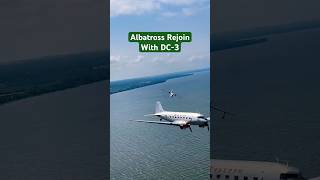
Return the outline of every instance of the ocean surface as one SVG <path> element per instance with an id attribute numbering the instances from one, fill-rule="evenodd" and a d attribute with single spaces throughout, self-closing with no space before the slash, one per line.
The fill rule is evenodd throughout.
<path id="1" fill-rule="evenodd" d="M 110 137 L 110 148 L 111 179 L 137 179 L 141 180 L 146 179 L 166 179 L 170 180 L 175 179 L 195 179 L 200 180 L 209 178 L 210 149 L 209 146 L 210 134 L 206 128 L 200 128 L 194 125 L 192 134 L 188 129 L 182 130 L 177 127 L 162 125 L 133 122 L 129 120 L 159 120 L 143 116 L 154 112 L 156 101 L 160 101 L 165 110 L 176 111 L 202 112 L 205 116 L 209 116 L 210 112 L 209 108 L 210 102 L 210 71 L 197 72 L 192 75 L 169 80 L 166 82 L 131 90 L 112 94 L 110 98 Z M 173 98 L 168 97 L 168 92 L 171 88 L 178 95 Z"/>
<path id="2" fill-rule="evenodd" d="M 213 74 L 215 78 L 213 85 L 213 98 L 216 106 L 236 114 L 236 116 L 222 119 L 218 112 L 214 115 L 213 156 L 218 159 L 233 159 L 267 161 L 277 161 L 277 159 L 290 165 L 299 168 L 306 177 L 320 176 L 320 75 L 320 55 L 319 51 L 320 41 L 320 30 L 309 30 L 278 35 L 268 37 L 268 41 L 262 44 L 228 50 L 214 53 L 214 60 L 212 64 L 215 70 Z"/>

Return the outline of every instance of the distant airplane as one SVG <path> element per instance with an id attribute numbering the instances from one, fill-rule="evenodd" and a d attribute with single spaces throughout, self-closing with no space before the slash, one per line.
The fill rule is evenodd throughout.
<path id="1" fill-rule="evenodd" d="M 172 97 L 176 96 L 176 93 L 172 92 L 174 91 L 172 90 L 169 91 L 169 96 Z"/>
<path id="2" fill-rule="evenodd" d="M 252 161 L 229 160 L 211 159 L 210 178 L 212 180 L 308 180 L 303 177 L 298 168 L 292 167 L 287 164 L 276 162 Z M 308 179 L 311 180 L 320 180 L 320 177 Z"/>
<path id="3" fill-rule="evenodd" d="M 191 125 L 197 125 L 202 128 L 207 127 L 209 132 L 209 123 L 210 119 L 209 117 L 205 118 L 202 114 L 198 113 L 188 112 L 181 112 L 165 111 L 162 107 L 161 103 L 158 101 L 156 104 L 155 108 L 155 112 L 154 114 L 144 115 L 147 116 L 152 116 L 159 117 L 160 121 L 153 121 L 139 120 L 135 120 L 136 122 L 140 122 L 151 123 L 169 125 L 178 126 L 181 128 L 179 129 L 184 129 L 189 128 L 192 133 Z M 165 120 L 166 121 L 161 121 L 163 120 Z"/>

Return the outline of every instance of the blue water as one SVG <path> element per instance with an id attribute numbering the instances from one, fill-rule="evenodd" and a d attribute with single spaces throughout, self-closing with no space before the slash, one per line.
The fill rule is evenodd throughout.
<path id="1" fill-rule="evenodd" d="M 200 112 L 209 117 L 210 77 L 209 71 L 197 72 L 193 75 L 170 80 L 166 82 L 132 90 L 122 92 L 111 95 L 110 102 L 111 109 L 110 112 L 110 129 L 111 133 L 110 138 L 111 141 L 110 148 L 111 179 L 208 179 L 210 156 L 209 139 L 210 134 L 206 128 L 193 127 L 192 133 L 188 130 L 181 130 L 177 127 L 162 125 L 140 123 L 129 121 L 138 119 L 151 120 L 157 120 L 150 117 L 145 117 L 142 115 L 153 113 L 156 100 L 161 102 L 164 109 L 174 111 L 183 111 Z M 177 98 L 169 98 L 168 92 L 172 88 L 177 94 Z"/>

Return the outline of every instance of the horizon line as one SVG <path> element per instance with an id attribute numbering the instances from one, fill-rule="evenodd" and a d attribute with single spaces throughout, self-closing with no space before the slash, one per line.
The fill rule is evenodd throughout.
<path id="1" fill-rule="evenodd" d="M 158 76 L 171 74 L 178 73 L 183 73 L 199 71 L 210 70 L 210 67 L 206 67 L 206 68 L 195 69 L 191 70 L 178 71 L 165 73 L 153 75 L 143 76 L 131 78 L 122 79 L 116 80 L 111 80 L 110 78 L 110 83 L 119 81 L 130 80 L 144 78 L 153 77 Z"/>

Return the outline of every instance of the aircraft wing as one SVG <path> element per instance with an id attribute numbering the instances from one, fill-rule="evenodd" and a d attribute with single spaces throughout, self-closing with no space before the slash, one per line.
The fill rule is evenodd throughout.
<path id="1" fill-rule="evenodd" d="M 173 125 L 178 126 L 185 125 L 189 122 L 185 121 L 180 121 L 182 120 L 170 122 L 164 121 L 154 121 L 138 120 L 133 120 L 136 122 L 152 123 L 159 124 L 169 125 Z"/>

